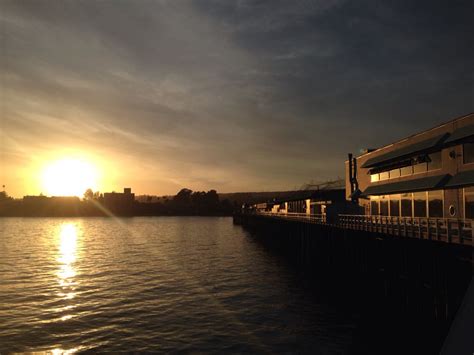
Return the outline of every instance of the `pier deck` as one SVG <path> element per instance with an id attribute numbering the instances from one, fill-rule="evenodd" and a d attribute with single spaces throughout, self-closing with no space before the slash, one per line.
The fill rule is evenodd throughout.
<path id="1" fill-rule="evenodd" d="M 334 225 L 344 229 L 372 232 L 401 237 L 431 240 L 455 244 L 459 244 L 472 246 L 474 238 L 474 221 L 469 219 L 435 218 L 409 217 L 371 216 L 363 215 L 348 215 L 340 214 L 334 223 L 328 223 L 326 215 L 317 215 L 301 213 L 281 213 L 261 212 L 254 213 L 263 217 L 296 221 L 313 224 L 319 224 Z"/>

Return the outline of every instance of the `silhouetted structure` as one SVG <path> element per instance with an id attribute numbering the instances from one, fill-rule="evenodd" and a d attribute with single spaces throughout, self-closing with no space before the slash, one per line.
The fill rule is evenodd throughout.
<path id="1" fill-rule="evenodd" d="M 82 215 L 83 206 L 81 200 L 77 197 L 66 197 L 58 196 L 48 197 L 41 195 L 37 196 L 24 196 L 22 200 L 10 200 L 5 204 L 0 204 L 0 215 L 27 216 L 69 216 Z"/>
<path id="2" fill-rule="evenodd" d="M 125 188 L 123 193 L 112 192 L 101 194 L 88 189 L 84 194 L 85 199 L 81 200 L 77 197 L 66 197 L 26 196 L 22 199 L 11 199 L 4 191 L 0 195 L 0 216 L 130 216 L 170 216 L 181 215 L 204 216 L 231 216 L 235 206 L 227 199 L 220 200 L 219 196 L 215 190 L 194 192 L 189 189 L 182 189 L 176 196 L 157 199 L 147 199 L 143 202 L 135 201 L 135 195 L 130 188 Z"/>
<path id="3" fill-rule="evenodd" d="M 109 210 L 112 214 L 121 215 L 133 215 L 134 212 L 133 207 L 134 209 L 135 194 L 131 192 L 131 188 L 125 188 L 123 193 L 112 192 L 108 193 L 104 193 L 103 200 L 104 207 Z"/>

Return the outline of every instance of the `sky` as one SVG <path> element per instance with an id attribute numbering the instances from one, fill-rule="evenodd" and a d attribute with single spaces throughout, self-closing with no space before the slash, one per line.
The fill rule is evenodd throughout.
<path id="1" fill-rule="evenodd" d="M 63 157 L 77 157 L 96 166 L 100 172 L 99 191 L 117 191 L 128 185 L 138 194 L 173 194 L 185 187 L 195 190 L 215 189 L 220 192 L 289 190 L 310 182 L 319 182 L 344 176 L 344 162 L 349 152 L 357 154 L 364 148 L 377 147 L 474 111 L 473 24 L 474 3 L 470 1 L 399 1 L 287 0 L 111 1 L 0 0 L 0 182 L 11 196 L 38 194 L 43 190 L 39 180 L 45 166 Z"/>

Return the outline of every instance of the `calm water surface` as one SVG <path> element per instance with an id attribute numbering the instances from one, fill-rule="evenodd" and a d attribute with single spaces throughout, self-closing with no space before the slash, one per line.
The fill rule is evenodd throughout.
<path id="1" fill-rule="evenodd" d="M 111 219 L 100 218 L 48 219 L 0 218 L 0 351 L 122 351 L 126 350 L 147 351 L 251 352 L 256 353 L 267 352 L 348 353 L 355 327 L 348 316 L 314 300 L 288 265 L 266 250 L 229 218 L 154 217 L 150 218 Z"/>

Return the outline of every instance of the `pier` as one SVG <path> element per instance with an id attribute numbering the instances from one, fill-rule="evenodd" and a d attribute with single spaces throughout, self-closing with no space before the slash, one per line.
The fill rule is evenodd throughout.
<path id="1" fill-rule="evenodd" d="M 423 239 L 472 246 L 474 233 L 473 226 L 473 221 L 469 219 L 409 217 L 377 216 L 355 215 L 339 215 L 339 225 L 343 228 L 371 232 L 382 233 L 388 235 L 409 238 Z"/>
<path id="2" fill-rule="evenodd" d="M 474 238 L 473 220 L 467 219 L 416 217 L 377 216 L 365 215 L 357 215 L 339 214 L 332 225 L 345 229 L 379 233 L 392 236 L 430 240 L 442 242 L 472 246 Z M 289 213 L 276 213 L 261 211 L 256 211 L 255 214 L 263 217 L 314 224 L 327 224 L 327 216 L 323 214 Z M 243 217 L 233 217 L 238 219 Z"/>
<path id="3" fill-rule="evenodd" d="M 364 353 L 395 353 L 408 350 L 426 354 L 438 354 L 451 325 L 461 304 L 472 277 L 473 263 L 471 221 L 455 222 L 451 220 L 392 220 L 383 218 L 373 219 L 363 216 L 341 215 L 336 223 L 327 223 L 325 215 L 308 215 L 301 213 L 282 214 L 266 212 L 234 214 L 234 223 L 241 225 L 255 238 L 264 245 L 286 257 L 318 283 L 322 281 L 325 289 L 340 306 L 359 308 L 368 320 L 367 342 L 373 348 L 363 349 Z"/>

